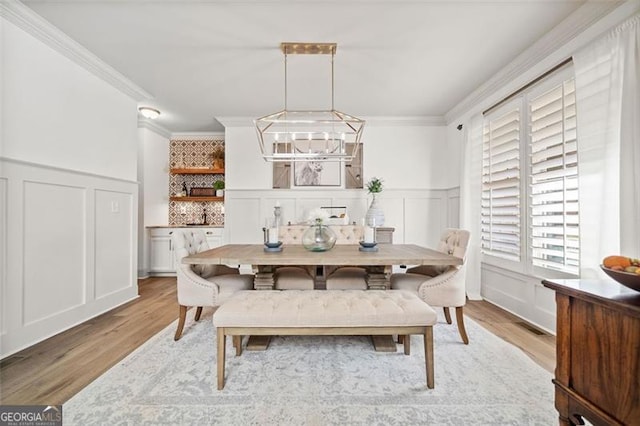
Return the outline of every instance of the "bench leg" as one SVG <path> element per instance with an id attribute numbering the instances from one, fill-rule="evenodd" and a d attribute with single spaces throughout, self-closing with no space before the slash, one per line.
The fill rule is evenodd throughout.
<path id="1" fill-rule="evenodd" d="M 431 326 L 428 326 L 425 331 L 424 338 L 425 356 L 426 370 L 427 386 L 430 390 L 434 388 L 434 359 L 433 336 L 433 330 Z"/>
<path id="2" fill-rule="evenodd" d="M 217 331 L 217 386 L 218 390 L 222 390 L 224 387 L 225 358 L 226 342 L 226 337 L 224 333 L 224 328 L 218 326 Z"/>
<path id="3" fill-rule="evenodd" d="M 403 335 L 404 353 L 406 355 L 410 355 L 410 335 Z"/>
<path id="4" fill-rule="evenodd" d="M 242 336 L 238 335 L 234 335 L 236 336 L 233 336 L 233 346 L 235 347 L 236 351 L 236 356 L 241 356 L 242 352 Z"/>

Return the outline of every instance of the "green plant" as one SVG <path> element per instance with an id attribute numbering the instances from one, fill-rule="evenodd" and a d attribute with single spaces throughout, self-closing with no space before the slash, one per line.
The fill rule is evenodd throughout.
<path id="1" fill-rule="evenodd" d="M 216 190 L 224 190 L 225 188 L 225 183 L 223 180 L 219 180 L 214 182 L 213 187 Z"/>
<path id="2" fill-rule="evenodd" d="M 372 177 L 366 184 L 366 187 L 369 193 L 378 193 L 382 192 L 383 186 L 383 180 L 376 177 Z"/>

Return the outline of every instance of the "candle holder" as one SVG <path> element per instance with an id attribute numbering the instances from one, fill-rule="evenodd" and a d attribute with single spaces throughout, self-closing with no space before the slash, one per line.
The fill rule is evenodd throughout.
<path id="1" fill-rule="evenodd" d="M 264 250 L 266 252 L 282 252 L 282 243 L 279 239 L 279 232 L 278 221 L 274 219 L 267 219 L 265 225 L 263 229 L 264 245 L 265 245 Z"/>
<path id="2" fill-rule="evenodd" d="M 363 233 L 362 238 L 359 243 L 360 243 L 359 251 L 366 252 L 378 252 L 376 237 L 375 219 L 369 224 L 365 224 L 363 227 Z"/>

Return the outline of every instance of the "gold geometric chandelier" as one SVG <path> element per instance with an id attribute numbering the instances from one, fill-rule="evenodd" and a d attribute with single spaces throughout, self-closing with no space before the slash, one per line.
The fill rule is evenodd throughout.
<path id="1" fill-rule="evenodd" d="M 317 161 L 340 161 L 349 162 L 357 156 L 365 121 L 351 115 L 335 110 L 334 105 L 334 58 L 337 48 L 337 43 L 295 43 L 283 42 L 280 47 L 284 55 L 285 77 L 284 109 L 280 111 L 254 120 L 262 155 L 265 161 L 276 162 Z M 296 110 L 288 110 L 287 101 L 287 58 L 288 54 L 331 54 L 331 109 L 306 111 Z"/>

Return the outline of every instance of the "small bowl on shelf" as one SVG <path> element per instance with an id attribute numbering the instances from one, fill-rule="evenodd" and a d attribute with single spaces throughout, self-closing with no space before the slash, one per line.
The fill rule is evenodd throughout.
<path id="1" fill-rule="evenodd" d="M 272 243 L 268 242 L 264 243 L 266 247 L 271 248 L 276 248 L 281 246 L 283 242 L 279 241 L 275 243 Z"/>
<path id="2" fill-rule="evenodd" d="M 600 264 L 601 269 L 608 275 L 613 279 L 622 285 L 629 288 L 640 292 L 640 274 L 632 272 L 628 272 L 615 270 L 608 268 Z"/>

